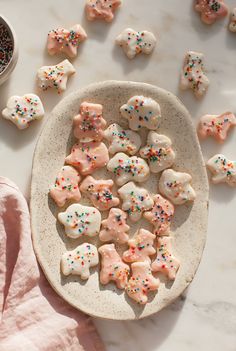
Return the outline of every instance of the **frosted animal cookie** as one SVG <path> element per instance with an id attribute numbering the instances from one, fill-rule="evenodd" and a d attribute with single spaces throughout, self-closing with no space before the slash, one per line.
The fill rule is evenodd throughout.
<path id="1" fill-rule="evenodd" d="M 142 216 L 143 212 L 148 210 L 152 208 L 154 204 L 153 200 L 146 189 L 136 186 L 134 182 L 129 182 L 123 186 L 118 190 L 118 194 L 119 194 L 123 201 L 122 208 L 122 210 L 126 211 L 131 221 L 135 222 L 139 221 Z"/>
<path id="2" fill-rule="evenodd" d="M 172 253 L 171 237 L 160 237 L 162 238 L 158 238 L 157 245 L 157 256 L 151 266 L 153 272 L 160 272 L 166 275 L 170 280 L 174 280 L 176 276 L 176 272 L 178 271 L 180 264 L 179 260 L 174 257 Z"/>
<path id="3" fill-rule="evenodd" d="M 149 168 L 146 162 L 141 158 L 134 156 L 130 157 L 123 153 L 118 153 L 107 163 L 107 169 L 111 172 L 116 176 L 116 183 L 120 186 L 131 180 L 138 182 L 145 182 L 148 178 L 150 173 Z"/>
<path id="4" fill-rule="evenodd" d="M 86 102 L 83 102 L 80 106 L 80 114 L 74 117 L 73 121 L 74 135 L 78 139 L 83 142 L 96 141 L 101 141 L 104 136 L 104 129 L 106 126 L 106 122 L 104 118 L 103 120 L 102 114 L 103 110 L 103 106 L 99 104 L 95 104 Z"/>
<path id="5" fill-rule="evenodd" d="M 114 184 L 112 180 L 96 180 L 91 176 L 87 176 L 83 181 L 80 186 L 81 193 L 87 194 L 93 205 L 101 211 L 105 211 L 110 209 L 112 207 L 118 206 L 120 201 L 119 198 L 115 197 L 112 192 L 112 188 Z"/>
<path id="6" fill-rule="evenodd" d="M 102 229 L 99 234 L 99 239 L 104 242 L 109 241 L 114 241 L 120 244 L 123 244 L 127 242 L 129 238 L 128 232 L 130 228 L 127 224 L 126 222 L 127 218 L 127 214 L 125 212 L 118 208 L 112 208 L 109 213 L 109 214 L 108 218 L 102 221 Z"/>
<path id="7" fill-rule="evenodd" d="M 146 212 L 145 211 L 143 216 L 154 226 L 154 233 L 159 236 L 168 235 L 169 235 L 170 229 L 171 220 L 172 220 L 174 213 L 174 208 L 173 204 L 166 199 L 161 196 L 161 195 L 158 194 L 153 197 L 154 203 L 154 205 L 151 211 Z"/>
<path id="8" fill-rule="evenodd" d="M 195 10 L 200 13 L 202 21 L 207 24 L 212 24 L 217 20 L 227 16 L 228 12 L 228 8 L 224 2 L 223 0 L 196 0 L 195 3 Z"/>
<path id="9" fill-rule="evenodd" d="M 146 54 L 150 54 L 153 50 L 156 44 L 156 39 L 153 33 L 145 30 L 146 31 L 136 31 L 130 28 L 126 28 L 116 39 L 116 44 L 117 44 L 122 47 L 125 53 L 129 59 L 133 59 L 136 55 L 142 53 Z"/>
<path id="10" fill-rule="evenodd" d="M 154 241 L 156 237 L 156 236 L 147 230 L 143 229 L 140 229 L 138 233 L 133 238 L 128 241 L 129 249 L 123 253 L 123 260 L 126 262 L 137 262 L 146 261 L 150 263 L 151 263 L 149 256 L 152 256 L 156 251 L 153 246 Z"/>
<path id="11" fill-rule="evenodd" d="M 128 296 L 134 300 L 138 303 L 143 305 L 147 303 L 148 301 L 148 292 L 157 290 L 158 289 L 160 284 L 160 280 L 158 278 L 154 278 L 151 271 L 150 264 L 147 262 L 136 262 L 131 264 L 132 275 L 128 282 L 125 289 Z"/>
<path id="12" fill-rule="evenodd" d="M 216 184 L 221 183 L 226 183 L 230 186 L 232 187 L 236 187 L 236 161 L 231 161 L 221 154 L 218 154 L 214 156 L 206 163 L 208 168 L 212 174 L 212 178 L 211 179 L 212 183 Z"/>
<path id="13" fill-rule="evenodd" d="M 77 143 L 72 147 L 71 154 L 66 157 L 65 162 L 77 168 L 82 175 L 88 175 L 92 173 L 97 169 L 101 168 L 107 165 L 109 158 L 108 151 L 104 143 L 98 142 L 89 142 L 87 143 Z"/>
<path id="14" fill-rule="evenodd" d="M 54 88 L 55 89 L 60 93 L 66 90 L 67 83 L 68 77 L 75 73 L 76 71 L 72 64 L 71 64 L 67 59 L 54 66 L 44 66 L 39 69 L 37 75 L 38 83 L 39 87 L 43 90 L 46 90 L 50 88 Z"/>
<path id="15" fill-rule="evenodd" d="M 124 263 L 119 255 L 116 250 L 114 244 L 107 244 L 100 247 L 99 246 L 98 252 L 101 254 L 102 258 L 101 263 L 100 280 L 101 284 L 107 285 L 110 281 L 114 281 L 118 289 L 124 289 L 127 283 L 130 269 L 128 265 Z"/>
<path id="16" fill-rule="evenodd" d="M 48 33 L 47 44 L 48 54 L 53 55 L 60 53 L 64 53 L 71 58 L 73 58 L 77 56 L 77 50 L 79 46 L 87 37 L 87 35 L 84 29 L 78 24 L 76 24 L 68 30 L 68 29 L 63 28 L 59 28 L 52 30 Z"/>
<path id="17" fill-rule="evenodd" d="M 161 116 L 160 105 L 154 100 L 150 98 L 142 96 L 134 96 L 128 100 L 127 104 L 124 104 L 120 109 L 121 115 L 128 120 L 129 126 L 132 130 L 137 131 L 142 127 L 145 127 L 151 130 L 155 130 L 158 128 Z"/>
<path id="18" fill-rule="evenodd" d="M 115 123 L 113 123 L 106 129 L 104 133 L 104 137 L 108 140 L 109 144 L 110 144 L 108 149 L 110 154 L 114 154 L 118 152 L 122 152 L 126 153 L 130 155 L 134 155 L 139 149 L 141 145 L 141 140 L 140 136 L 136 133 L 130 130 L 125 130 Z"/>
<path id="19" fill-rule="evenodd" d="M 140 153 L 141 157 L 147 159 L 151 172 L 158 173 L 165 169 L 170 167 L 173 165 L 175 158 L 175 153 L 172 148 L 172 143 L 170 139 L 164 135 L 160 135 L 153 131 L 150 131 L 148 135 L 147 141 L 147 145 L 145 147 L 141 148 Z"/>
<path id="20" fill-rule="evenodd" d="M 66 202 L 72 200 L 76 202 L 79 202 L 81 198 L 80 190 L 79 189 L 79 185 L 78 185 L 81 180 L 81 178 L 77 170 L 70 166 L 63 166 L 59 173 L 58 174 L 55 180 L 55 184 L 50 187 L 50 195 L 57 205 L 60 207 L 65 206 Z"/>
<path id="21" fill-rule="evenodd" d="M 236 8 L 234 8 L 231 14 L 229 26 L 229 29 L 230 31 L 235 33 L 236 31 Z"/>
<path id="22" fill-rule="evenodd" d="M 190 51 L 186 53 L 182 70 L 180 82 L 180 88 L 184 90 L 188 89 L 192 89 L 196 97 L 199 98 L 203 96 L 206 92 L 210 82 L 204 72 L 205 71 L 204 64 L 204 55 L 201 53 L 196 52 L 192 51 Z"/>
<path id="23" fill-rule="evenodd" d="M 3 117 L 8 120 L 14 123 L 20 130 L 25 129 L 29 127 L 31 121 L 41 119 L 44 115 L 44 109 L 42 103 L 40 99 L 37 95 L 33 94 L 28 94 L 21 96 L 13 96 L 9 98 L 7 102 L 7 106 L 2 112 Z"/>
<path id="24" fill-rule="evenodd" d="M 199 122 L 198 127 L 198 133 L 199 137 L 204 138 L 208 136 L 213 136 L 214 138 L 220 142 L 224 142 L 226 140 L 228 132 L 230 128 L 236 126 L 236 118 L 234 114 L 230 112 L 226 112 L 221 115 L 206 115 L 202 116 Z"/>
<path id="25" fill-rule="evenodd" d="M 87 18 L 89 21 L 93 21 L 96 19 L 102 19 L 106 21 L 107 22 L 111 22 L 113 19 L 115 10 L 121 5 L 122 1 L 120 0 L 86 0 L 86 7 L 85 7 Z"/>
<path id="26" fill-rule="evenodd" d="M 91 237 L 95 236 L 99 233 L 101 222 L 101 214 L 96 208 L 92 207 L 85 206 L 78 204 L 73 204 L 68 207 L 65 212 L 58 213 L 58 219 L 65 227 L 65 231 L 67 236 L 74 239 L 80 238 L 80 237 L 85 235 Z"/>
<path id="27" fill-rule="evenodd" d="M 88 243 L 84 243 L 72 251 L 68 251 L 63 254 L 61 260 L 61 270 L 63 274 L 67 276 L 71 274 L 74 275 L 80 275 L 81 279 L 85 280 L 89 278 L 90 274 L 90 267 L 93 267 L 97 265 L 99 261 L 97 248 L 93 245 Z"/>
<path id="28" fill-rule="evenodd" d="M 168 169 L 163 172 L 159 181 L 159 189 L 162 195 L 168 198 L 173 204 L 178 205 L 184 204 L 188 201 L 194 201 L 196 197 L 196 193 L 190 184 L 192 180 L 192 178 L 189 174 L 175 171 L 171 169 Z"/>

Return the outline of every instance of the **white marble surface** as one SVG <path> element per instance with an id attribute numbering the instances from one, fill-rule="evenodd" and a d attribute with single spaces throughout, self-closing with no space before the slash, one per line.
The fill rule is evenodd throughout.
<path id="1" fill-rule="evenodd" d="M 48 57 L 44 48 L 48 30 L 60 25 L 69 26 L 78 22 L 85 27 L 89 38 L 80 49 L 79 57 L 73 61 L 78 73 L 70 81 L 65 95 L 92 82 L 110 79 L 144 81 L 165 88 L 178 95 L 189 109 L 195 122 L 202 114 L 209 113 L 217 114 L 229 110 L 236 112 L 236 89 L 235 80 L 236 62 L 235 58 L 236 42 L 236 34 L 229 33 L 227 29 L 228 19 L 209 27 L 202 24 L 198 16 L 192 9 L 192 1 L 188 0 L 125 0 L 113 24 L 95 23 L 87 23 L 83 13 L 84 0 L 0 0 L 0 10 L 12 23 L 18 35 L 20 47 L 19 62 L 10 80 L 0 87 L 0 109 L 4 107 L 8 96 L 15 94 L 21 95 L 28 92 L 37 92 L 35 85 L 35 74 L 38 67 L 46 64 L 57 63 L 61 59 Z M 202 262 L 195 278 L 187 292 L 174 304 L 159 314 L 145 320 L 134 322 L 114 322 L 97 320 L 96 323 L 107 346 L 108 351 L 172 351 L 196 351 L 200 350 L 229 351 L 236 351 L 236 281 L 235 277 L 236 263 L 236 243 L 234 222 L 236 199 L 236 191 L 225 186 L 212 186 L 210 193 L 210 209 L 208 239 Z M 28 198 L 32 157 L 37 138 L 53 107 L 62 97 L 48 92 L 41 94 L 47 114 L 42 122 L 36 122 L 27 130 L 20 132 L 10 123 L 0 119 L 0 174 L 14 180 Z M 211 82 L 210 88 L 205 98 L 197 102 L 190 92 L 182 93 L 178 90 L 179 73 L 184 54 L 188 49 L 201 51 L 205 53 L 209 78 Z M 114 46 L 114 39 L 127 25 L 139 30 L 146 29 L 151 30 L 157 35 L 158 45 L 153 55 L 149 57 L 140 57 L 130 62 L 119 48 Z M 203 153 L 206 158 L 221 150 L 228 158 L 236 159 L 235 142 L 235 130 L 223 146 L 219 146 L 212 140 L 202 143 Z M 236 6 L 235 1 L 226 0 L 231 7 Z"/>

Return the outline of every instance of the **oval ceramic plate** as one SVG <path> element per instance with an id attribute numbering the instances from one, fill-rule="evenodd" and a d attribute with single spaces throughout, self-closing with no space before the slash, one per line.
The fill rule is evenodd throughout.
<path id="1" fill-rule="evenodd" d="M 53 111 L 40 137 L 35 151 L 32 174 L 31 197 L 31 217 L 34 249 L 41 266 L 47 278 L 57 293 L 73 306 L 93 316 L 111 319 L 123 320 L 143 318 L 159 311 L 178 297 L 186 288 L 193 278 L 200 262 L 206 239 L 208 210 L 208 182 L 204 163 L 195 130 L 188 112 L 177 97 L 162 89 L 144 83 L 122 82 L 111 81 L 95 84 L 80 90 L 63 99 Z M 161 126 L 158 132 L 171 138 L 177 156 L 173 169 L 190 173 L 193 178 L 193 186 L 197 194 L 196 201 L 192 204 L 183 205 L 176 208 L 172 229 L 174 255 L 180 259 L 181 265 L 175 281 L 170 283 L 161 278 L 162 282 L 157 293 L 150 294 L 149 301 L 144 307 L 135 303 L 122 291 L 117 289 L 112 283 L 105 286 L 99 285 L 99 271 L 98 267 L 91 270 L 91 275 L 88 281 L 83 281 L 77 276 L 64 277 L 60 271 L 60 257 L 68 249 L 73 249 L 84 240 L 74 240 L 66 237 L 63 226 L 56 220 L 58 212 L 65 209 L 58 209 L 48 195 L 49 186 L 53 183 L 58 172 L 63 165 L 65 156 L 70 153 L 70 149 L 74 142 L 72 131 L 72 117 L 78 113 L 80 105 L 83 101 L 98 103 L 102 104 L 104 108 L 104 116 L 108 124 L 115 122 L 126 128 L 128 122 L 120 116 L 119 109 L 133 95 L 142 95 L 150 97 L 159 102 L 162 112 Z M 158 192 L 158 179 L 157 175 L 152 175 L 147 182 L 141 185 L 153 193 Z M 138 227 L 150 228 L 144 219 L 137 224 L 132 226 L 131 237 Z M 104 170 L 93 174 L 94 177 L 109 177 L 108 171 Z M 147 131 L 142 129 L 141 134 L 143 145 L 145 144 Z M 98 239 L 85 239 L 92 243 Z"/>

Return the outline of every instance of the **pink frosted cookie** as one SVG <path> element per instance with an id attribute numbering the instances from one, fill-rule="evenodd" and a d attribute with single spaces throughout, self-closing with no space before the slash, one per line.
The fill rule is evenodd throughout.
<path id="1" fill-rule="evenodd" d="M 155 231 L 154 233 L 159 236 L 168 235 L 169 235 L 170 229 L 171 220 L 172 220 L 174 213 L 174 208 L 173 204 L 166 199 L 161 196 L 161 195 L 158 194 L 153 197 L 154 201 L 154 206 L 151 211 L 145 212 L 144 213 L 144 218 L 145 218 L 153 224 Z"/>
<path id="2" fill-rule="evenodd" d="M 144 211 L 146 211 L 152 208 L 154 204 L 154 202 L 147 190 L 143 188 L 136 186 L 134 182 L 129 182 L 123 186 L 118 190 L 118 194 L 119 194 L 123 201 L 122 208 L 122 210 L 126 211 L 131 221 L 136 222 L 140 220 Z"/>
<path id="3" fill-rule="evenodd" d="M 75 239 L 79 238 L 85 235 L 91 237 L 95 236 L 99 233 L 101 222 L 101 214 L 96 208 L 88 206 L 84 206 L 79 204 L 73 204 L 68 207 L 65 212 L 58 213 L 58 220 L 63 224 L 65 228 L 65 232 L 68 237 Z"/>
<path id="4" fill-rule="evenodd" d="M 123 244 L 127 242 L 129 238 L 128 232 L 130 228 L 127 224 L 126 222 L 127 218 L 127 214 L 125 212 L 118 208 L 112 208 L 109 213 L 109 214 L 108 218 L 102 221 L 102 230 L 101 230 L 99 235 L 99 239 L 104 242 L 109 241 L 114 241 L 120 244 Z"/>
<path id="5" fill-rule="evenodd" d="M 87 176 L 83 181 L 80 186 L 80 188 L 81 192 L 88 196 L 91 201 L 93 205 L 101 211 L 105 211 L 110 209 L 112 207 L 118 206 L 120 201 L 119 198 L 115 197 L 112 192 L 112 188 L 114 184 L 112 180 L 96 180 L 91 176 Z"/>
<path id="6" fill-rule="evenodd" d="M 130 28 L 126 28 L 128 29 L 123 30 L 120 34 L 116 39 L 116 43 L 121 47 L 122 47 L 125 53 L 129 59 L 132 59 L 137 55 L 141 53 L 148 54 L 150 54 L 153 50 L 156 44 L 156 39 L 153 33 L 145 30 L 143 31 L 136 31 Z"/>
<path id="7" fill-rule="evenodd" d="M 194 201 L 196 197 L 196 194 L 194 190 L 191 185 L 192 178 L 189 174 L 181 172 L 177 172 L 172 169 L 168 169 L 163 172 L 159 181 L 159 189 L 162 195 L 168 198 L 173 204 L 178 205 L 184 204 L 188 201 Z"/>
<path id="8" fill-rule="evenodd" d="M 234 33 L 236 32 L 236 8 L 234 8 L 232 12 L 230 17 L 229 30 Z"/>
<path id="9" fill-rule="evenodd" d="M 148 135 L 147 141 L 147 145 L 140 149 L 140 153 L 141 157 L 147 159 L 151 172 L 158 173 L 165 169 L 170 167 L 173 165 L 175 158 L 175 153 L 172 148 L 172 143 L 170 139 L 164 135 L 160 135 L 153 131 L 150 131 Z"/>
<path id="10" fill-rule="evenodd" d="M 100 280 L 101 284 L 107 285 L 110 281 L 114 281 L 116 284 L 117 288 L 122 289 L 124 289 L 127 283 L 130 269 L 128 265 L 124 263 L 119 255 L 116 250 L 114 244 L 108 244 L 101 246 L 98 250 L 102 257 L 101 263 Z"/>
<path id="11" fill-rule="evenodd" d="M 201 15 L 201 19 L 204 23 L 208 24 L 212 24 L 217 20 L 227 16 L 228 12 L 228 8 L 224 2 L 223 0 L 196 0 L 195 7 L 196 11 L 200 13 Z"/>
<path id="12" fill-rule="evenodd" d="M 230 112 L 226 112 L 221 115 L 204 115 L 200 120 L 198 126 L 198 133 L 199 137 L 204 138 L 208 136 L 212 136 L 217 140 L 220 142 L 224 142 L 226 140 L 228 132 L 230 128 L 236 126 L 236 118 L 234 114 Z"/>
<path id="13" fill-rule="evenodd" d="M 210 82 L 204 72 L 205 71 L 204 64 L 204 54 L 192 51 L 186 53 L 182 70 L 180 82 L 180 88 L 184 90 L 192 89 L 196 97 L 199 98 L 203 96 L 206 92 Z"/>
<path id="14" fill-rule="evenodd" d="M 80 105 L 80 114 L 74 117 L 73 122 L 74 132 L 74 136 L 82 142 L 97 141 L 101 141 L 104 136 L 104 129 L 106 126 L 106 121 L 102 118 L 103 105 L 84 102 Z"/>
<path id="15" fill-rule="evenodd" d="M 76 24 L 68 30 L 68 29 L 63 28 L 59 28 L 52 30 L 48 33 L 47 46 L 48 52 L 50 55 L 54 55 L 60 53 L 64 53 L 68 56 L 72 58 L 76 57 L 77 53 L 77 50 L 81 42 L 83 42 L 87 37 L 87 35 L 84 29 L 78 24 Z"/>
<path id="16" fill-rule="evenodd" d="M 104 143 L 98 142 L 90 142 L 86 143 L 77 143 L 72 147 L 71 154 L 66 157 L 65 161 L 66 163 L 76 167 L 82 175 L 88 175 L 94 172 L 95 170 L 106 166 L 109 160 L 109 156 L 107 148 Z"/>
<path id="17" fill-rule="evenodd" d="M 85 7 L 87 18 L 89 21 L 93 21 L 96 19 L 102 19 L 106 21 L 107 22 L 111 22 L 113 19 L 115 10 L 121 5 L 122 1 L 120 0 L 86 0 L 86 7 Z"/>
<path id="18" fill-rule="evenodd" d="M 146 261 L 150 263 L 151 261 L 149 257 L 153 255 L 156 251 L 153 246 L 154 241 L 156 237 L 156 236 L 147 230 L 143 229 L 140 229 L 138 233 L 133 238 L 128 241 L 129 249 L 123 253 L 123 260 L 126 262 L 137 262 Z"/>
<path id="19" fill-rule="evenodd" d="M 140 304 L 145 305 L 148 301 L 148 292 L 157 290 L 158 289 L 160 284 L 160 280 L 158 278 L 154 278 L 151 271 L 150 264 L 147 262 L 136 262 L 131 264 L 132 274 L 131 278 L 130 278 L 126 287 L 126 292 L 130 298 L 131 298 Z"/>
<path id="20" fill-rule="evenodd" d="M 44 66 L 39 69 L 37 73 L 38 84 L 41 89 L 44 90 L 48 90 L 49 88 L 53 88 L 57 90 L 59 94 L 66 90 L 67 82 L 69 77 L 76 72 L 74 67 L 67 59 L 54 66 Z"/>
<path id="21" fill-rule="evenodd" d="M 81 178 L 78 172 L 73 167 L 67 166 L 63 166 L 59 173 L 58 174 L 55 181 L 55 184 L 51 186 L 50 191 L 50 195 L 58 206 L 60 207 L 64 206 L 66 202 L 72 200 L 76 202 L 79 202 L 81 198 L 80 190 L 78 185 L 81 180 Z"/>
<path id="22" fill-rule="evenodd" d="M 160 272 L 166 275 L 170 280 L 174 280 L 176 276 L 176 272 L 178 271 L 180 264 L 179 260 L 174 257 L 172 253 L 171 237 L 162 237 L 162 238 L 158 238 L 157 245 L 157 256 L 155 260 L 152 264 L 151 266 L 153 271 L 156 272 Z"/>
<path id="23" fill-rule="evenodd" d="M 99 261 L 97 248 L 93 245 L 88 243 L 84 243 L 79 246 L 72 251 L 68 251 L 64 253 L 61 259 L 61 270 L 63 274 L 67 276 L 71 274 L 74 275 L 80 275 L 81 279 L 85 280 L 89 278 L 90 274 L 90 267 L 93 267 L 97 265 Z"/>
<path id="24" fill-rule="evenodd" d="M 212 174 L 212 178 L 211 179 L 212 183 L 216 184 L 221 183 L 226 183 L 230 186 L 232 187 L 236 187 L 236 161 L 232 161 L 228 159 L 223 155 L 222 154 L 218 154 L 214 156 L 206 163 L 208 168 Z"/>
<path id="25" fill-rule="evenodd" d="M 115 182 L 120 186 L 126 183 L 131 180 L 138 182 L 143 182 L 147 180 L 150 174 L 149 168 L 145 160 L 136 156 L 130 157 L 123 153 L 118 153 L 112 158 L 111 158 L 107 165 L 107 169 L 116 176 Z"/>
<path id="26" fill-rule="evenodd" d="M 151 130 L 156 130 L 159 126 L 160 121 L 161 117 L 161 112 L 160 105 L 154 100 L 150 98 L 142 96 L 134 96 L 129 99 L 127 103 L 120 107 L 120 112 L 123 117 L 128 120 L 130 129 L 137 131 L 142 127 L 145 127 Z"/>

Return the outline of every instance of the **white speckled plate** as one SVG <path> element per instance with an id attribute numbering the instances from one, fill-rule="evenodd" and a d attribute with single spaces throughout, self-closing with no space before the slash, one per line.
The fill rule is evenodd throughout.
<path id="1" fill-rule="evenodd" d="M 31 212 L 33 243 L 36 254 L 42 268 L 49 281 L 58 294 L 75 307 L 93 316 L 111 319 L 123 320 L 143 318 L 159 311 L 178 297 L 191 282 L 199 265 L 206 239 L 208 210 L 208 182 L 204 163 L 195 130 L 188 112 L 177 97 L 168 92 L 157 87 L 142 83 L 109 81 L 92 85 L 76 92 L 63 99 L 53 111 L 40 137 L 35 151 L 32 174 L 31 197 Z M 192 204 L 180 206 L 176 209 L 172 230 L 174 254 L 181 260 L 181 266 L 173 283 L 168 283 L 163 279 L 159 291 L 150 295 L 149 303 L 145 306 L 139 306 L 122 291 L 116 289 L 113 283 L 103 287 L 99 283 L 98 268 L 94 268 L 88 282 L 81 281 L 79 277 L 73 276 L 65 277 L 60 274 L 60 260 L 62 253 L 68 249 L 74 248 L 84 240 L 74 240 L 66 237 L 62 226 L 57 220 L 57 214 L 59 210 L 48 195 L 49 185 L 53 184 L 58 171 L 62 166 L 65 158 L 74 142 L 72 132 L 72 117 L 78 113 L 81 102 L 86 101 L 103 104 L 104 108 L 104 117 L 109 124 L 115 122 L 127 128 L 127 121 L 120 117 L 119 109 L 132 95 L 142 95 L 151 97 L 159 102 L 162 112 L 162 118 L 159 132 L 171 137 L 177 156 L 173 169 L 190 173 L 193 178 L 193 186 L 197 193 L 196 201 Z M 158 179 L 157 175 L 153 175 L 143 186 L 153 193 L 158 192 Z M 132 235 L 139 226 L 150 228 L 144 219 L 132 227 Z M 95 177 L 110 177 L 106 171 L 99 171 L 95 173 Z M 142 141 L 145 145 L 147 131 L 141 130 Z M 97 239 L 87 239 L 87 241 L 93 242 Z"/>

